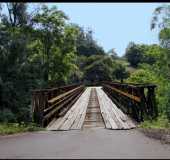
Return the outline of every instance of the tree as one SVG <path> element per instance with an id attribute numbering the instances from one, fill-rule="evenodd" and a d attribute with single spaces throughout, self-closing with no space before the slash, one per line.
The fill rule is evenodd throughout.
<path id="1" fill-rule="evenodd" d="M 78 35 L 76 43 L 77 53 L 77 55 L 91 56 L 92 55 L 104 55 L 105 53 L 102 47 L 98 45 L 96 41 L 94 40 L 93 35 L 93 31 L 89 29 L 90 30 L 86 31 L 81 27 L 77 25 L 73 24 L 78 30 Z"/>
<path id="2" fill-rule="evenodd" d="M 25 3 L 6 3 L 6 4 L 8 11 L 8 16 L 4 14 L 3 13 L 2 19 L 3 23 L 8 26 L 11 25 L 9 26 L 16 27 L 20 27 L 26 25 L 28 21 L 28 14 L 26 10 L 27 6 L 27 4 Z"/>
<path id="3" fill-rule="evenodd" d="M 59 46 L 60 47 L 63 36 L 63 32 L 65 24 L 65 20 L 69 19 L 68 18 L 62 11 L 56 9 L 58 8 L 54 7 L 53 6 L 50 10 L 46 5 L 42 5 L 41 10 L 41 12 L 38 12 L 33 18 L 34 25 L 36 28 L 36 33 L 40 40 L 42 44 L 43 50 L 43 64 L 44 81 L 47 81 L 48 83 L 49 77 L 49 63 L 51 55 L 52 46 L 55 45 Z"/>
<path id="4" fill-rule="evenodd" d="M 136 43 L 130 42 L 127 48 L 126 49 L 125 56 L 130 64 L 131 66 L 136 67 L 137 67 L 139 63 L 140 63 L 142 58 L 143 58 L 143 54 L 141 49 L 140 46 L 135 44 Z"/>
<path id="5" fill-rule="evenodd" d="M 154 11 L 154 15 L 152 19 L 151 28 L 151 30 L 155 29 L 158 25 L 159 30 L 160 28 L 159 37 L 160 43 L 163 47 L 168 48 L 170 48 L 170 5 L 163 5 L 159 7 L 157 7 Z"/>
<path id="6" fill-rule="evenodd" d="M 117 59 L 118 57 L 118 56 L 114 48 L 112 49 L 110 49 L 107 54 L 109 54 L 113 59 Z"/>
<path id="7" fill-rule="evenodd" d="M 85 68 L 85 74 L 84 78 L 85 80 L 93 83 L 94 82 L 109 81 L 111 81 L 112 77 L 110 76 L 112 75 L 111 72 L 111 68 L 107 65 L 102 62 L 96 62 L 90 65 Z"/>
<path id="8" fill-rule="evenodd" d="M 8 14 L 4 13 L 1 15 L 0 30 L 0 50 L 1 54 L 0 57 L 1 61 L 0 66 L 1 88 L 1 106 L 0 111 L 2 114 L 4 119 L 11 121 L 11 120 L 15 121 L 19 121 L 23 120 L 26 121 L 30 120 L 30 109 L 28 106 L 30 103 L 30 92 L 27 91 L 33 88 L 33 81 L 29 81 L 35 78 L 30 74 L 30 66 L 27 59 L 28 53 L 28 49 L 27 45 L 28 45 L 29 38 L 25 32 L 25 28 L 27 25 L 27 5 L 22 3 L 8 3 L 6 5 L 8 9 Z"/>
<path id="9" fill-rule="evenodd" d="M 152 45 L 142 45 L 143 47 L 143 60 L 142 58 L 141 63 L 146 63 L 151 65 L 155 63 L 161 58 L 163 50 L 162 51 L 162 47 L 158 46 L 160 45 L 154 44 Z"/>
<path id="10" fill-rule="evenodd" d="M 125 66 L 124 66 L 120 63 L 115 63 L 115 67 L 113 68 L 113 72 L 112 73 L 113 77 L 117 80 L 121 80 L 122 83 L 124 78 L 125 79 L 128 78 L 129 74 L 129 72 L 127 72 Z"/>
<path id="11" fill-rule="evenodd" d="M 107 55 L 103 56 L 96 55 L 88 57 L 83 65 L 84 69 L 84 79 L 90 82 L 96 82 L 107 81 L 118 80 L 122 80 L 128 77 L 129 75 L 129 74 L 126 70 L 125 66 L 119 62 L 118 62 L 111 57 Z"/>

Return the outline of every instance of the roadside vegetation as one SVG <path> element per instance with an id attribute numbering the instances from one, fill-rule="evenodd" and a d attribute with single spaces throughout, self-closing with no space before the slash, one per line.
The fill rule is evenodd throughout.
<path id="1" fill-rule="evenodd" d="M 131 67 L 135 68 L 135 71 L 131 73 L 129 77 L 125 80 L 128 82 L 147 83 L 152 83 L 157 85 L 156 94 L 156 103 L 158 107 L 159 115 L 157 119 L 156 120 L 148 121 L 150 120 L 145 120 L 145 122 L 141 124 L 141 127 L 148 128 L 170 128 L 170 48 L 169 44 L 170 32 L 170 24 L 169 26 L 170 19 L 169 15 L 170 11 L 170 6 L 166 5 L 164 5 L 155 9 L 154 14 L 151 25 L 151 30 L 158 29 L 159 29 L 159 35 L 158 35 L 160 43 L 159 45 L 155 44 L 151 45 L 140 44 L 136 44 L 133 42 L 129 43 L 129 44 L 126 50 L 125 56 L 130 64 Z"/>
<path id="2" fill-rule="evenodd" d="M 155 28 L 159 29 L 159 38 L 160 44 L 154 44 L 150 45 L 142 44 L 137 44 L 134 42 L 129 42 L 124 55 L 120 58 L 113 48 L 106 53 L 93 37 L 93 31 L 82 27 L 69 21 L 69 17 L 55 6 L 50 8 L 44 4 L 30 9 L 29 8 L 31 4 L 27 3 L 0 3 L 0 91 L 0 134 L 13 133 L 41 129 L 32 124 L 31 99 L 31 90 L 36 89 L 47 88 L 54 87 L 76 83 L 81 83 L 90 84 L 94 82 L 107 81 L 118 81 L 144 83 L 153 83 L 157 85 L 156 94 L 156 102 L 158 107 L 159 113 L 157 120 L 149 121 L 147 120 L 141 124 L 141 127 L 169 128 L 170 118 L 170 35 L 170 6 L 167 5 L 161 6 L 155 9 L 151 27 L 154 33 Z M 3 12 L 2 8 L 6 8 L 7 12 Z"/>
<path id="3" fill-rule="evenodd" d="M 0 126 L 0 135 L 7 135 L 12 134 L 25 132 L 40 131 L 44 130 L 45 129 L 37 126 L 36 125 L 36 124 L 31 123 L 27 124 L 21 123 L 23 124 L 15 123 L 1 123 Z"/>

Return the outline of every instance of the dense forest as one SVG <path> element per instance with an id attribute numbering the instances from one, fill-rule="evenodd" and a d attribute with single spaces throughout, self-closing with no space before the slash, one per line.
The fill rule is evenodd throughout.
<path id="1" fill-rule="evenodd" d="M 69 21 L 69 17 L 55 6 L 50 8 L 44 4 L 31 10 L 28 9 L 30 5 L 29 3 L 1 3 L 0 6 L 0 116 L 0 122 L 32 122 L 31 107 L 31 91 L 34 89 L 48 88 L 77 83 L 82 83 L 89 84 L 106 80 L 111 81 L 118 81 L 144 83 L 153 83 L 157 85 L 156 94 L 156 99 L 159 111 L 159 118 L 168 124 L 170 120 L 170 43 L 170 6 L 167 5 L 161 6 L 155 9 L 153 18 L 151 22 L 151 29 L 154 33 L 155 28 L 159 29 L 159 44 L 154 44 L 150 45 L 144 44 L 136 44 L 134 41 L 129 43 L 123 56 L 119 57 L 117 53 L 112 49 L 107 52 L 98 44 L 93 35 L 93 31 L 82 27 Z M 3 8 L 6 8 L 7 12 L 3 12 Z"/>

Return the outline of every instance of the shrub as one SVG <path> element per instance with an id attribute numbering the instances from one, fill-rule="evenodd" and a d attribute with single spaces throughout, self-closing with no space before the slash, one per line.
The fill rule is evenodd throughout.
<path id="1" fill-rule="evenodd" d="M 131 75 L 127 80 L 128 82 L 141 83 L 152 83 L 157 85 L 156 92 L 156 102 L 158 107 L 158 111 L 160 115 L 166 115 L 169 120 L 170 120 L 170 82 L 166 79 L 160 75 L 157 75 L 153 70 L 145 68 L 146 69 L 139 69 L 133 73 Z"/>
<path id="2" fill-rule="evenodd" d="M 0 122 L 15 122 L 16 121 L 16 117 L 15 116 L 11 111 L 12 110 L 6 109 L 4 109 L 0 111 L 0 116 L 1 114 L 0 118 Z"/>

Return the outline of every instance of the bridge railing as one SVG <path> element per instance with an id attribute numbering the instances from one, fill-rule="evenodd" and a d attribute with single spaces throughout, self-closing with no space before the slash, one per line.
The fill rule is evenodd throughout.
<path id="1" fill-rule="evenodd" d="M 55 88 L 49 89 L 33 90 L 32 93 L 32 106 L 33 120 L 34 122 L 39 124 L 44 127 L 55 117 L 58 117 L 63 116 L 73 104 L 79 96 L 80 96 L 84 89 L 84 85 L 78 84 L 74 84 L 76 85 L 71 85 Z"/>
<path id="2" fill-rule="evenodd" d="M 102 85 L 104 90 L 113 101 L 126 113 L 131 115 L 135 120 L 139 122 L 144 120 L 144 117 L 151 119 L 156 118 L 158 114 L 158 112 L 155 100 L 155 91 L 156 85 L 150 84 L 141 84 L 129 83 L 109 82 L 106 81 L 102 83 Z"/>

